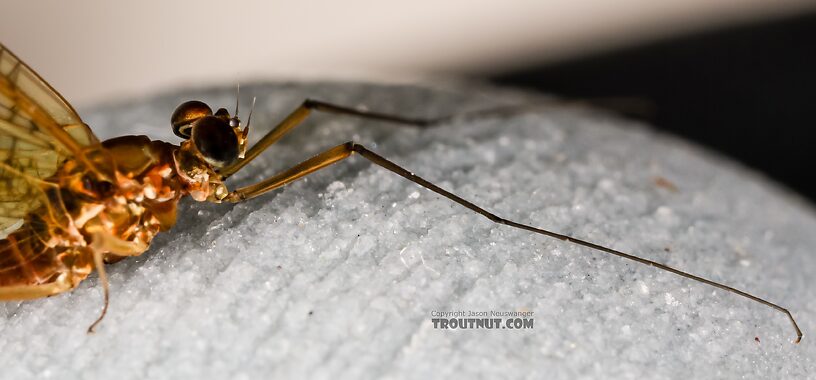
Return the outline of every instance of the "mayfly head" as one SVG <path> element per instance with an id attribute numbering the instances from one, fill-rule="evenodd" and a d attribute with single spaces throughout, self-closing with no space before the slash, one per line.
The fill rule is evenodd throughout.
<path id="1" fill-rule="evenodd" d="M 186 140 L 182 145 L 182 149 L 189 150 L 216 170 L 226 166 L 243 156 L 246 146 L 246 133 L 241 127 L 241 123 L 237 116 L 230 116 L 228 111 L 222 108 L 213 113 L 211 108 L 206 103 L 194 100 L 185 102 L 178 106 L 172 115 L 171 120 L 174 134 Z"/>
<path id="2" fill-rule="evenodd" d="M 221 181 L 218 171 L 242 157 L 245 150 L 246 135 L 237 116 L 230 116 L 228 111 L 222 108 L 213 113 L 211 108 L 203 102 L 194 100 L 183 103 L 177 107 L 170 120 L 175 134 L 185 139 L 176 153 L 176 163 L 178 172 L 186 185 L 188 193 L 195 199 L 200 201 L 207 200 L 219 202 L 227 195 L 227 190 Z"/>

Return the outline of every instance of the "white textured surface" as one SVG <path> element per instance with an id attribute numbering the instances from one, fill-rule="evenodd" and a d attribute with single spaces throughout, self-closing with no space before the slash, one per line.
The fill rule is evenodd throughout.
<path id="1" fill-rule="evenodd" d="M 72 293 L 33 302 L 0 304 L 0 378 L 16 379 L 38 377 L 83 378 L 256 378 L 260 375 L 361 378 L 446 377 L 613 378 L 805 378 L 813 374 L 816 289 L 813 278 L 816 219 L 812 208 L 743 168 L 689 145 L 610 116 L 568 109 L 548 109 L 544 112 L 457 122 L 424 132 L 353 119 L 320 115 L 247 168 L 237 180 L 244 184 L 352 138 L 411 170 L 507 218 L 563 232 L 634 253 L 756 293 L 792 309 L 806 335 L 801 344 L 793 345 L 793 331 L 784 315 L 741 298 L 657 270 L 543 237 L 496 225 L 357 157 L 276 192 L 236 206 L 184 203 L 177 228 L 157 238 L 149 252 L 109 267 L 113 295 L 110 313 L 95 336 L 84 333 L 99 311 L 102 296 L 95 275 Z M 306 97 L 414 115 L 432 115 L 523 100 L 517 93 L 481 91 L 437 92 L 418 89 L 316 84 L 244 87 L 243 94 L 258 95 L 254 132 L 256 137 Z M 189 96 L 232 108 L 232 89 L 167 96 L 85 112 L 85 119 L 103 137 L 139 132 L 173 140 L 167 120 L 175 105 Z M 534 310 L 536 327 L 531 330 L 434 330 L 430 321 L 431 310 Z M 656 176 L 675 183 L 677 192 L 655 184 Z"/>

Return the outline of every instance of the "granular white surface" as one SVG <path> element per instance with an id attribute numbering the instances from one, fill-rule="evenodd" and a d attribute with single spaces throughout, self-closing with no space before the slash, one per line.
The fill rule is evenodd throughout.
<path id="1" fill-rule="evenodd" d="M 813 207 L 745 168 L 684 142 L 603 113 L 553 105 L 535 111 L 454 121 L 435 129 L 421 131 L 347 117 L 317 115 L 235 178 L 241 185 L 257 180 L 322 150 L 353 139 L 426 178 L 505 217 L 621 249 L 743 289 L 790 308 L 806 336 L 795 346 L 793 329 L 783 314 L 747 300 L 655 269 L 545 237 L 497 225 L 358 157 L 254 200 L 233 206 L 183 202 L 177 227 L 158 237 L 145 255 L 110 266 L 112 309 L 94 336 L 84 332 L 100 311 L 102 296 L 95 274 L 72 292 L 40 301 L 0 303 L 0 377 L 7 379 L 42 378 L 142 379 L 147 378 L 474 378 L 804 378 L 814 376 L 816 291 L 813 272 L 816 223 Z M 242 87 L 244 113 L 251 95 L 258 95 L 252 130 L 255 139 L 307 97 L 415 116 L 430 116 L 530 101 L 525 94 L 493 89 L 432 90 L 347 84 L 280 84 Z M 102 138 L 136 133 L 173 141 L 168 119 L 176 104 L 197 97 L 216 106 L 234 107 L 234 88 L 188 92 L 94 109 L 82 115 Z M 434 330 L 431 311 L 534 311 L 533 330 Z"/>

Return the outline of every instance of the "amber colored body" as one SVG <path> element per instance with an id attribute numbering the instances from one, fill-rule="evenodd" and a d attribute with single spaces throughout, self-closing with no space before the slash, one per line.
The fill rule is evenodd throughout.
<path id="1" fill-rule="evenodd" d="M 112 262 L 144 252 L 155 235 L 175 225 L 177 204 L 180 198 L 200 188 L 196 182 L 178 174 L 178 159 L 180 147 L 166 142 L 152 141 L 145 136 L 124 136 L 105 141 L 101 144 L 98 164 L 104 172 L 113 173 L 113 183 L 98 182 L 83 174 L 83 166 L 72 160 L 67 161 L 56 174 L 45 181 L 58 186 L 48 187 L 49 197 L 58 201 L 64 208 L 64 214 L 49 211 L 55 210 L 54 204 L 30 213 L 22 227 L 0 242 L 0 251 L 9 253 L 0 256 L 0 286 L 37 285 L 58 281 L 65 281 L 72 287 L 85 278 L 94 269 L 93 250 L 106 252 L 105 261 Z"/>

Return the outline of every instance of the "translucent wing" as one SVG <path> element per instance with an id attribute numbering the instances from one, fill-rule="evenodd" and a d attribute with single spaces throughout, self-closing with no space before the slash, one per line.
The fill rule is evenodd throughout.
<path id="1" fill-rule="evenodd" d="M 66 101 L 31 69 L 0 43 L 0 239 L 22 226 L 23 218 L 30 212 L 42 206 L 47 201 L 41 189 L 40 180 L 52 176 L 66 158 L 75 156 L 84 160 L 85 165 L 92 169 L 92 165 L 84 158 L 83 148 L 98 144 L 98 140 Z"/>
<path id="2" fill-rule="evenodd" d="M 24 226 L 23 228 L 0 240 L 0 288 L 7 286 L 14 286 L 47 283 L 64 268 L 56 257 L 54 249 L 48 247 L 40 240 L 33 236 L 33 230 Z M 0 300 L 3 300 L 2 291 L 0 289 Z"/>

